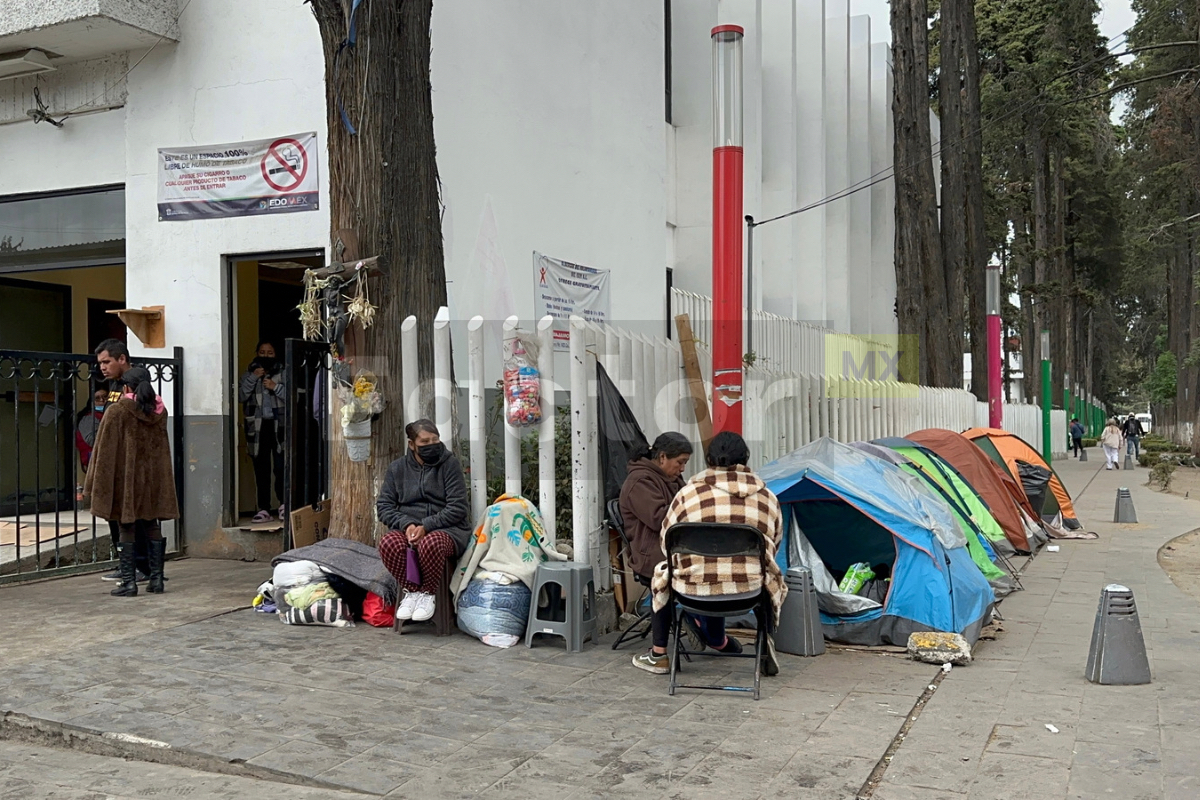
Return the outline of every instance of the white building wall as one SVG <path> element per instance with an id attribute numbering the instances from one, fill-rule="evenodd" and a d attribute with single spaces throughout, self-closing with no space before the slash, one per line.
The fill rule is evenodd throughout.
<path id="1" fill-rule="evenodd" d="M 869 334 L 871 329 L 872 230 L 873 226 L 870 188 L 871 172 L 871 19 L 859 14 L 850 18 L 849 59 L 849 87 L 848 186 L 856 190 L 848 199 L 850 220 L 847 270 L 849 323 L 847 331 L 854 334 Z"/>
<path id="2" fill-rule="evenodd" d="M 825 124 L 826 52 L 825 28 L 826 0 L 810 0 L 795 4 L 796 21 L 794 32 L 796 60 L 796 78 L 793 113 L 796 120 L 796 199 L 792 208 L 797 209 L 819 202 L 826 196 Z M 821 205 L 793 217 L 798 254 L 795 287 L 797 319 L 821 325 L 829 316 L 827 307 L 826 230 L 828 205 Z"/>
<path id="3" fill-rule="evenodd" d="M 490 199 L 519 317 L 528 320 L 534 315 L 533 251 L 611 272 L 612 316 L 628 327 L 652 322 L 651 334 L 661 335 L 666 292 L 667 152 L 665 129 L 664 17 L 662 4 L 617 0 L 598 4 L 544 0 L 497 3 L 486 0 L 460 0 L 433 5 L 431 77 L 439 172 L 443 188 L 445 253 L 452 312 L 463 319 L 485 311 L 484 283 L 474 251 L 486 198 Z"/>
<path id="4" fill-rule="evenodd" d="M 796 4 L 769 0 L 762 7 L 762 31 L 763 69 L 762 73 L 763 119 L 762 163 L 763 167 L 762 208 L 749 213 L 761 219 L 796 207 L 797 150 L 797 115 L 795 111 L 796 57 L 794 32 Z M 762 290 L 760 309 L 792 319 L 796 315 L 795 275 L 798 265 L 798 249 L 795 245 L 795 222 L 790 219 L 767 224 L 754 232 L 756 256 L 761 253 Z"/>
<path id="5" fill-rule="evenodd" d="M 848 0 L 826 0 L 824 120 L 825 128 L 825 197 L 831 197 L 846 190 L 850 184 L 849 157 L 849 100 L 850 92 L 849 69 L 849 25 Z M 840 198 L 826 205 L 825 260 L 826 282 L 826 325 L 842 332 L 849 331 L 849 271 L 850 199 Z"/>
<path id="6" fill-rule="evenodd" d="M 179 222 L 160 222 L 157 213 L 157 148 L 238 142 L 315 130 L 322 145 L 326 142 L 325 99 L 320 41 L 315 20 L 308 9 L 289 0 L 194 0 L 180 19 L 180 44 L 156 48 L 129 74 L 125 132 L 127 256 L 127 303 L 132 307 L 164 305 L 168 345 L 185 347 L 188 380 L 184 414 L 201 416 L 231 414 L 232 391 L 222 381 L 230 355 L 223 347 L 227 299 L 224 262 L 225 255 L 327 247 L 329 235 L 327 158 L 318 157 L 322 201 L 318 212 Z M 131 352 L 146 351 L 131 338 Z"/>

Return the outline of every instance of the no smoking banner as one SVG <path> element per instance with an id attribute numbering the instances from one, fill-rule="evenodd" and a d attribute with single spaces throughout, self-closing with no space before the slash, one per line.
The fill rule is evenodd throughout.
<path id="1" fill-rule="evenodd" d="M 303 145 L 295 139 L 285 138 L 272 142 L 262 160 L 261 167 L 264 180 L 273 188 L 281 192 L 288 193 L 300 188 L 308 169 L 308 155 Z"/>
<path id="2" fill-rule="evenodd" d="M 317 165 L 318 147 L 316 132 L 237 143 L 159 150 L 158 212 L 160 221 L 179 221 L 220 217 L 262 215 L 318 210 L 320 197 Z"/>

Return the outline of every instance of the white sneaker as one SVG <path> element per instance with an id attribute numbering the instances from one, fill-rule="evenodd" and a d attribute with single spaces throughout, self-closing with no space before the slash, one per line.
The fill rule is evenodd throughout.
<path id="1" fill-rule="evenodd" d="M 409 620 L 413 618 L 417 600 L 421 593 L 415 592 L 407 592 L 396 610 L 396 618 L 403 621 Z"/>
<path id="2" fill-rule="evenodd" d="M 427 593 L 415 593 L 416 597 L 415 607 L 412 613 L 411 621 L 418 622 L 422 622 L 430 619 L 434 616 L 435 606 L 435 599 L 434 595 Z"/>

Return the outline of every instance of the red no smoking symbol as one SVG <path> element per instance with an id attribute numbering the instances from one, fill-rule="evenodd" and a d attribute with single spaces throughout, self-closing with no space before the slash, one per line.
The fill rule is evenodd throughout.
<path id="1" fill-rule="evenodd" d="M 308 155 L 302 144 L 297 139 L 284 138 L 272 142 L 262 160 L 261 169 L 264 180 L 273 188 L 281 192 L 292 192 L 299 188 L 303 181 L 308 169 Z"/>

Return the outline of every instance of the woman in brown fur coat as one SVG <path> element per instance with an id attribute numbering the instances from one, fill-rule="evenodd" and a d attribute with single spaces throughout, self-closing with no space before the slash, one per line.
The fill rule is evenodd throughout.
<path id="1" fill-rule="evenodd" d="M 138 535 L 149 539 L 149 578 L 147 592 L 162 593 L 165 546 L 160 520 L 179 518 L 167 428 L 167 414 L 161 398 L 155 394 L 147 369 L 136 367 L 127 370 L 120 379 L 123 396 L 106 410 L 100 425 L 85 482 L 85 494 L 91 495 L 91 510 L 97 516 L 118 523 L 120 532 L 118 548 L 121 583 L 110 594 L 130 597 L 138 595 L 134 557 L 134 541 Z"/>

